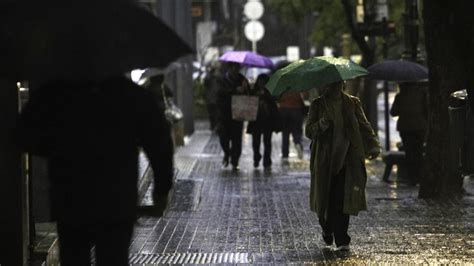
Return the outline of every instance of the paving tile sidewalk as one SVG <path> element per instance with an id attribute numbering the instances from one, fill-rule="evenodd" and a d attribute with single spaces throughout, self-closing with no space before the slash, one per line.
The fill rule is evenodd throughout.
<path id="1" fill-rule="evenodd" d="M 474 264 L 474 179 L 466 179 L 467 195 L 461 198 L 444 202 L 417 200 L 417 188 L 401 185 L 387 185 L 379 180 L 384 165 L 379 161 L 369 164 L 368 200 L 369 210 L 351 218 L 350 234 L 352 238 L 351 251 L 346 254 L 323 248 L 320 229 L 316 215 L 308 209 L 309 179 L 308 150 L 303 160 L 298 160 L 293 148 L 288 161 L 280 160 L 280 135 L 273 135 L 273 169 L 265 172 L 262 168 L 253 169 L 251 138 L 245 135 L 239 173 L 221 167 L 222 155 L 217 137 L 206 130 L 197 130 L 188 145 L 177 152 L 176 159 L 177 168 L 176 191 L 169 211 L 163 218 L 142 218 L 138 221 L 130 251 L 131 264 L 176 263 L 269 263 L 273 264 L 304 263 L 404 264 L 411 263 L 446 264 Z"/>

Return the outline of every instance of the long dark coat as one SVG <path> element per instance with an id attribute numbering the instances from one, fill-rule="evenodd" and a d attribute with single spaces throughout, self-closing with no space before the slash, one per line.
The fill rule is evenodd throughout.
<path id="1" fill-rule="evenodd" d="M 397 131 L 425 131 L 427 127 L 428 123 L 428 101 L 426 89 L 422 87 L 409 87 L 403 89 L 403 91 L 397 94 L 392 105 L 390 112 L 392 116 L 399 116 L 399 119 L 397 121 Z"/>
<path id="2" fill-rule="evenodd" d="M 369 153 L 375 150 L 380 150 L 380 145 L 376 136 L 365 116 L 358 98 L 343 93 L 342 105 L 345 133 L 349 140 L 350 144 L 345 160 L 346 164 L 345 188 L 345 192 L 343 212 L 352 215 L 357 215 L 359 211 L 367 209 L 365 190 L 367 177 L 366 175 L 365 160 Z M 332 173 L 331 164 L 331 156 L 333 143 L 333 129 L 330 125 L 325 131 L 321 126 L 320 121 L 327 108 L 327 100 L 323 97 L 319 97 L 312 102 L 306 123 L 305 132 L 306 136 L 312 140 L 310 165 L 311 175 L 310 198 L 310 206 L 311 210 L 317 212 L 319 217 L 323 219 L 327 216 L 327 212 L 331 178 L 337 173 Z"/>
<path id="3" fill-rule="evenodd" d="M 57 82 L 43 87 L 34 92 L 22 112 L 19 122 L 20 143 L 25 151 L 48 158 L 49 164 L 49 173 L 51 181 L 51 195 L 53 218 L 63 223 L 88 224 L 106 221 L 131 220 L 136 218 L 137 204 L 138 146 L 143 147 L 154 171 L 156 186 L 155 192 L 167 193 L 172 184 L 173 171 L 173 149 L 169 126 L 163 114 L 149 92 L 124 78 L 116 78 L 97 84 L 74 84 Z"/>

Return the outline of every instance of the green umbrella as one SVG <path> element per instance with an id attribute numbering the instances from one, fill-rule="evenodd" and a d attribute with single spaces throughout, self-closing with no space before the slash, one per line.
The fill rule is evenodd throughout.
<path id="1" fill-rule="evenodd" d="M 315 57 L 305 60 L 301 60 L 294 62 L 287 66 L 275 72 L 271 77 L 266 86 L 273 96 L 278 96 L 287 91 L 304 91 L 336 82 L 351 79 L 368 74 L 367 70 L 353 62 L 347 59 L 324 56 L 319 57 Z"/>

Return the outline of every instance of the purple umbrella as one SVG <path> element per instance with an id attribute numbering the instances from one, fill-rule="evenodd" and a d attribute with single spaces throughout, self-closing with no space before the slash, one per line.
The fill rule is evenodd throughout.
<path id="1" fill-rule="evenodd" d="M 232 62 L 241 64 L 247 66 L 252 67 L 263 68 L 267 68 L 272 69 L 274 66 L 273 62 L 268 58 L 253 52 L 247 51 L 228 51 L 218 59 L 223 62 Z"/>

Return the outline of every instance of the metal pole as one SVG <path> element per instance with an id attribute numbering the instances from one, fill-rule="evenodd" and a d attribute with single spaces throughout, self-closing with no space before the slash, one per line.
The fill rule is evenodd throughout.
<path id="1" fill-rule="evenodd" d="M 387 152 L 388 151 L 390 151 L 390 127 L 389 118 L 390 120 L 389 113 L 389 93 L 388 82 L 386 81 L 384 81 L 384 95 L 385 115 L 385 127 L 386 143 L 385 143 Z"/>
<path id="2" fill-rule="evenodd" d="M 16 121 L 19 109 L 19 100 L 18 89 L 15 82 L 0 80 L 0 122 L 0 162 L 0 208 L 1 212 L 0 219 L 0 265 L 27 265 L 29 236 L 28 207 L 27 182 L 26 178 L 22 173 L 22 155 L 16 144 L 15 146 L 12 140 L 12 133 L 16 125 Z"/>
<path id="3" fill-rule="evenodd" d="M 256 53 L 257 51 L 257 43 L 256 41 L 252 41 L 252 51 Z M 255 68 L 253 68 L 252 72 L 252 76 L 255 81 L 257 77 L 257 72 Z"/>
<path id="4" fill-rule="evenodd" d="M 385 141 L 386 151 L 390 151 L 391 146 L 390 137 L 390 126 L 389 105 L 389 94 L 388 81 L 384 81 L 384 105 L 385 127 Z M 388 58 L 388 37 L 389 37 L 386 18 L 384 18 L 382 22 L 383 24 L 383 56 L 385 60 Z"/>

